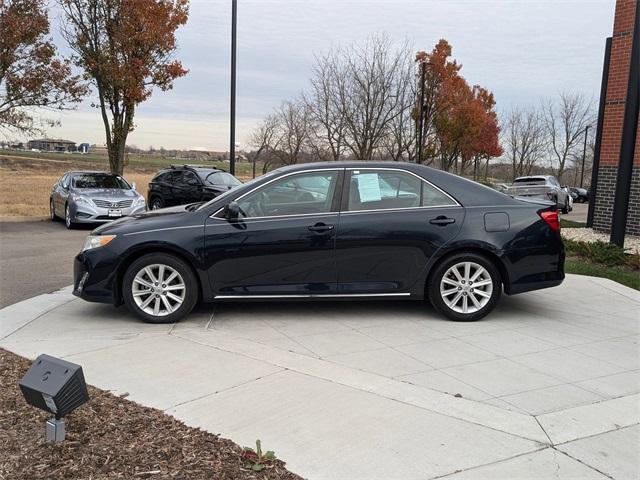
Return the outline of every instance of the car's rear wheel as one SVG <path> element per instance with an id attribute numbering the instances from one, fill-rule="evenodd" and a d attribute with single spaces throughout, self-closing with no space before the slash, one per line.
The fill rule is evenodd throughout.
<path id="1" fill-rule="evenodd" d="M 437 310 L 448 318 L 455 321 L 474 321 L 482 318 L 492 311 L 497 303 L 501 294 L 502 286 L 500 273 L 492 261 L 481 255 L 474 253 L 459 253 L 449 257 L 437 265 L 429 280 L 428 295 L 432 304 Z"/>
<path id="2" fill-rule="evenodd" d="M 153 197 L 151 200 L 150 205 L 150 209 L 153 210 L 157 210 L 163 208 L 164 204 L 161 198 L 157 197 Z"/>
<path id="3" fill-rule="evenodd" d="M 65 204 L 65 224 L 67 229 L 72 229 L 74 228 L 76 224 L 72 220 L 70 208 L 68 204 Z"/>
<path id="4" fill-rule="evenodd" d="M 146 255 L 133 262 L 124 275 L 122 289 L 124 300 L 128 308 L 146 322 L 151 323 L 170 323 L 177 322 L 191 312 L 198 299 L 198 285 L 194 274 L 190 267 L 182 260 L 172 255 L 156 253 Z"/>

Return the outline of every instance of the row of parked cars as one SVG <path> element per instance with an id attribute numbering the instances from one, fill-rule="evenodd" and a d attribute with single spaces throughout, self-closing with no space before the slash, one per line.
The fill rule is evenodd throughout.
<path id="1" fill-rule="evenodd" d="M 504 185 L 501 190 L 510 195 L 520 197 L 538 198 L 550 200 L 556 203 L 558 210 L 565 214 L 569 213 L 573 208 L 573 202 L 579 203 L 588 202 L 589 198 L 589 192 L 583 188 L 571 187 L 561 184 L 555 176 L 545 175 L 539 175 L 537 176 L 525 176 L 516 178 L 512 185 Z"/>
<path id="2" fill-rule="evenodd" d="M 121 217 L 139 214 L 149 209 L 154 210 L 171 206 L 209 201 L 221 194 L 241 184 L 239 180 L 228 172 L 208 166 L 188 165 L 173 165 L 157 172 L 149 183 L 147 200 L 137 191 L 135 183 L 130 184 L 121 176 L 113 173 L 94 171 L 75 171 L 66 173 L 54 184 L 50 197 L 50 216 L 52 220 L 63 219 L 68 229 L 79 224 L 89 224 L 110 221 Z"/>

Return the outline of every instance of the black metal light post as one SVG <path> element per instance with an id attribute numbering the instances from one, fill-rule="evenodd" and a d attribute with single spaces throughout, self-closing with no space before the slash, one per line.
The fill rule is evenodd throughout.
<path id="1" fill-rule="evenodd" d="M 585 126 L 584 137 L 584 141 L 582 158 L 581 171 L 580 184 L 580 188 L 583 188 L 584 178 L 585 160 L 587 144 L 588 135 L 588 131 L 590 127 L 590 125 Z"/>
<path id="2" fill-rule="evenodd" d="M 420 164 L 422 160 L 423 140 L 423 119 L 424 97 L 425 72 L 426 63 L 427 62 L 421 61 L 420 68 L 421 68 L 421 72 L 420 76 L 421 80 L 420 89 L 420 96 L 419 117 L 418 122 L 417 143 L 418 141 L 417 150 L 417 154 L 416 163 Z"/>
<path id="3" fill-rule="evenodd" d="M 232 17 L 231 40 L 231 61 L 230 112 L 230 173 L 235 176 L 235 127 L 236 105 L 236 40 L 237 18 L 237 0 L 232 0 Z"/>

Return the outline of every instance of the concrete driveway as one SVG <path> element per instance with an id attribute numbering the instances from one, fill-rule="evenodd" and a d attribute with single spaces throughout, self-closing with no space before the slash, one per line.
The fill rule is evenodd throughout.
<path id="1" fill-rule="evenodd" d="M 607 479 L 637 479 L 640 475 L 640 294 L 607 280 L 569 275 L 561 287 L 503 299 L 498 309 L 486 319 L 472 324 L 444 321 L 423 303 L 270 303 L 216 304 L 202 307 L 181 324 L 151 325 L 140 323 L 123 308 L 86 303 L 71 296 L 68 289 L 35 298 L 0 310 L 0 346 L 31 358 L 43 353 L 64 357 L 83 366 L 88 383 L 121 394 L 127 392 L 131 400 L 164 410 L 187 423 L 228 437 L 242 445 L 252 445 L 257 437 L 287 463 L 289 469 L 311 479 L 424 479 L 446 477 L 456 479 Z"/>

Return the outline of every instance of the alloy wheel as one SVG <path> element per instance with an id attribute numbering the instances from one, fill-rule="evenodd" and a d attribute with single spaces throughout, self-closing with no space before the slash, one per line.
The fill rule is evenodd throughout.
<path id="1" fill-rule="evenodd" d="M 68 205 L 66 205 L 65 208 L 65 223 L 67 228 L 71 228 L 72 222 L 71 223 L 71 218 L 70 209 Z"/>
<path id="2" fill-rule="evenodd" d="M 178 271 L 168 265 L 160 264 L 153 264 L 144 267 L 140 270 L 136 274 L 131 285 L 131 292 L 134 300 L 138 308 L 149 315 L 157 317 L 166 316 L 173 313 L 181 307 L 185 299 L 186 293 L 186 286 L 183 278 Z"/>
<path id="3" fill-rule="evenodd" d="M 468 261 L 455 264 L 448 269 L 443 276 L 440 283 L 440 294 L 442 299 L 448 308 L 458 313 L 468 314 L 477 312 L 485 307 L 491 298 L 493 290 L 493 280 L 487 270 L 481 265 L 477 263 Z"/>
<path id="4" fill-rule="evenodd" d="M 53 221 L 57 220 L 56 219 L 54 207 L 53 202 L 54 201 L 50 200 L 50 219 Z"/>

